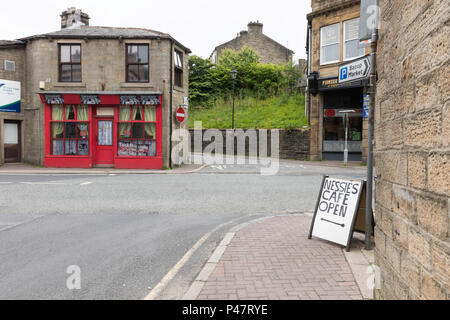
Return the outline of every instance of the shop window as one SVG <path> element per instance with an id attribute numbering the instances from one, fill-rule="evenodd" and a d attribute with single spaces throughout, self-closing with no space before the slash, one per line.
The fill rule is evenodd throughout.
<path id="1" fill-rule="evenodd" d="M 154 106 L 120 106 L 119 132 L 118 147 L 118 155 L 121 156 L 144 157 L 156 157 L 156 141 L 157 135 L 156 128 L 156 110 Z"/>
<path id="2" fill-rule="evenodd" d="M 321 64 L 327 64 L 336 63 L 340 61 L 340 24 L 338 23 L 333 25 L 332 25 L 321 28 L 321 50 L 320 54 L 321 58 Z"/>
<path id="3" fill-rule="evenodd" d="M 358 58 L 363 56 L 365 52 L 364 48 L 360 47 L 359 43 L 359 18 L 344 22 L 344 46 L 343 50 L 344 54 L 344 60 L 350 60 Z"/>
<path id="4" fill-rule="evenodd" d="M 52 108 L 51 137 L 52 155 L 81 156 L 89 156 L 89 111 L 88 106 L 81 105 L 77 106 L 71 105 L 64 106 L 60 105 L 54 105 Z"/>
<path id="5" fill-rule="evenodd" d="M 81 50 L 81 45 L 77 44 L 60 44 L 59 47 L 59 82 L 81 82 L 82 80 Z"/>
<path id="6" fill-rule="evenodd" d="M 126 78 L 127 82 L 142 82 L 146 83 L 149 82 L 149 45 L 127 45 L 126 48 L 127 52 L 126 61 Z"/>
<path id="7" fill-rule="evenodd" d="M 182 87 L 183 85 L 183 57 L 182 53 L 176 50 L 175 50 L 174 54 L 175 74 L 175 85 L 179 87 Z"/>

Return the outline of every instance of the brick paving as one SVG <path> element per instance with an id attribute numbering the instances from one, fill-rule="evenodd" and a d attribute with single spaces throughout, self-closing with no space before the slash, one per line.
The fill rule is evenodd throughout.
<path id="1" fill-rule="evenodd" d="M 362 296 L 341 247 L 318 239 L 308 240 L 308 235 L 312 217 L 308 216 L 289 216 L 285 217 L 277 217 L 252 224 L 239 231 L 229 245 L 215 269 L 204 286 L 198 297 L 199 300 L 350 300 L 361 300 Z"/>

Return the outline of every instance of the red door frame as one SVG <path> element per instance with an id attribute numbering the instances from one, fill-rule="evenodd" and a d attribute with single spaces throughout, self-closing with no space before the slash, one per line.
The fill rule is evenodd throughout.
<path id="1" fill-rule="evenodd" d="M 115 124 L 114 117 L 96 117 L 93 119 L 94 125 L 94 133 L 93 156 L 94 166 L 99 165 L 109 165 L 114 166 L 114 158 L 115 134 L 114 136 L 115 130 Z M 101 146 L 97 143 L 99 143 L 98 133 L 99 134 L 98 130 L 99 128 L 98 123 L 102 121 L 108 122 L 112 122 L 112 144 L 109 146 Z"/>

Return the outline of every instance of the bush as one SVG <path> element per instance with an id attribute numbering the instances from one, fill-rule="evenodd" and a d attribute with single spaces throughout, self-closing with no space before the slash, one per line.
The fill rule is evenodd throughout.
<path id="1" fill-rule="evenodd" d="M 290 93 L 294 92 L 296 83 L 301 74 L 300 68 L 292 63 L 284 65 L 264 64 L 259 63 L 259 58 L 254 51 L 245 47 L 242 51 L 238 52 L 230 50 L 224 50 L 218 64 L 214 64 L 207 60 L 194 55 L 189 58 L 190 90 L 189 96 L 191 107 L 210 108 L 218 101 L 230 101 L 232 94 L 234 84 L 235 86 L 235 93 L 238 98 L 242 99 L 249 98 L 266 99 L 284 93 Z M 233 68 L 239 73 L 236 81 L 232 81 L 230 73 Z"/>

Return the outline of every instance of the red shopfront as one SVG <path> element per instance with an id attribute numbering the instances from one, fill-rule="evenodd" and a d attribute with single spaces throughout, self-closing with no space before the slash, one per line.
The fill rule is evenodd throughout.
<path id="1" fill-rule="evenodd" d="M 162 140 L 162 94 L 133 95 L 103 94 L 55 94 L 40 94 L 42 101 L 45 105 L 45 156 L 44 163 L 46 167 L 55 168 L 92 168 L 97 167 L 123 169 L 148 169 L 159 170 L 163 169 Z"/>

